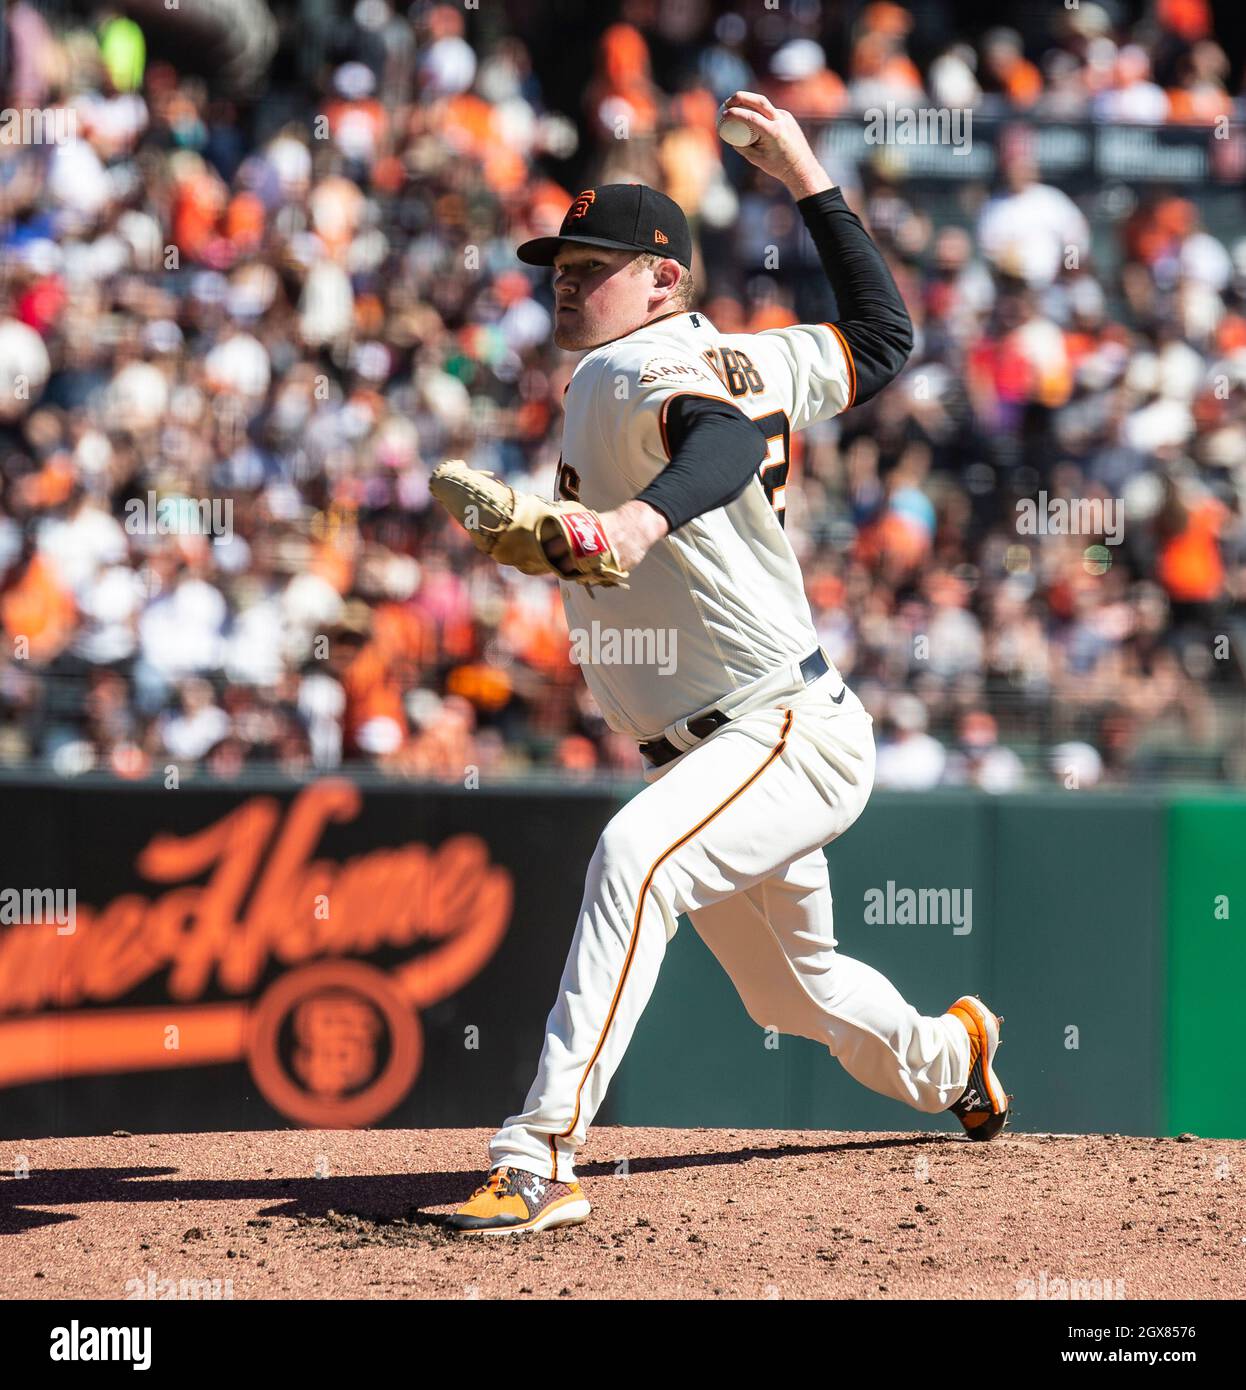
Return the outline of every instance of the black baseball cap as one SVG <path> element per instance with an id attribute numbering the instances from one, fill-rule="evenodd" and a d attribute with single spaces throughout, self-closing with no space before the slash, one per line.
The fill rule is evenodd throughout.
<path id="1" fill-rule="evenodd" d="M 558 235 L 536 238 L 519 245 L 516 254 L 520 260 L 530 265 L 551 266 L 561 245 L 572 243 L 650 253 L 672 258 L 690 270 L 692 253 L 691 234 L 682 208 L 666 195 L 641 183 L 603 185 L 580 192 L 565 216 Z"/>

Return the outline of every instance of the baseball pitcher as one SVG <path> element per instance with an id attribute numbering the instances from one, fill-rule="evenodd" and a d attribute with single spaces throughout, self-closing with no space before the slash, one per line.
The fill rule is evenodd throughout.
<path id="1" fill-rule="evenodd" d="M 684 913 L 729 974 L 756 1023 L 820 1041 L 861 1084 L 925 1113 L 951 1109 L 973 1139 L 992 1140 L 1006 1125 L 1009 1101 L 993 1069 L 1001 1019 L 970 995 L 932 1017 L 918 1012 L 879 971 L 837 951 L 825 846 L 860 816 L 872 788 L 875 755 L 870 716 L 820 648 L 783 516 L 791 435 L 872 397 L 897 375 L 913 346 L 910 320 L 882 256 L 814 156 L 794 117 L 757 94 L 738 92 L 723 108 L 757 134 L 740 153 L 787 188 L 812 236 L 839 306 L 837 322 L 725 335 L 690 304 L 690 228 L 676 203 L 642 184 L 596 186 L 578 195 L 556 235 L 524 243 L 520 260 L 554 267 L 556 345 L 583 354 L 568 385 L 556 500 L 520 495 L 492 476 L 449 461 L 434 473 L 433 493 L 467 528 L 478 548 L 527 572 L 559 575 L 571 632 L 669 632 L 675 659 L 665 666 L 585 660 L 584 676 L 610 727 L 637 740 L 648 785 L 607 825 L 588 868 L 581 908 L 535 1076 L 521 1111 L 491 1139 L 489 1178 L 449 1220 L 458 1231 L 485 1234 L 528 1232 L 584 1221 L 591 1208 L 575 1176 L 574 1161 L 650 996 L 679 916 Z"/>

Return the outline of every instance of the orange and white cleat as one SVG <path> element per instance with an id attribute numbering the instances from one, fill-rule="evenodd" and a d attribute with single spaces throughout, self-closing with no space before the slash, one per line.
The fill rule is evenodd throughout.
<path id="1" fill-rule="evenodd" d="M 592 1210 L 578 1182 L 566 1183 L 544 1178 L 525 1170 L 504 1165 L 492 1170 L 485 1185 L 478 1188 L 470 1199 L 448 1218 L 448 1228 L 464 1234 L 496 1235 L 533 1232 L 584 1222 Z"/>
<path id="2" fill-rule="evenodd" d="M 993 1060 L 1000 1043 L 999 1029 L 1004 1020 L 994 1014 L 975 996 L 962 996 L 946 1012 L 957 1019 L 967 1030 L 970 1041 L 970 1064 L 968 1081 L 963 1093 L 948 1109 L 955 1114 L 971 1139 L 981 1141 L 993 1140 L 1006 1126 L 1012 1097 L 1006 1094 L 993 1068 Z"/>

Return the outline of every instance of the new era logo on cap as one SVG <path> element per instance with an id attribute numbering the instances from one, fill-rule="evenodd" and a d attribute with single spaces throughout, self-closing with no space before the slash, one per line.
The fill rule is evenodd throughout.
<path id="1" fill-rule="evenodd" d="M 659 229 L 655 229 L 654 236 L 655 243 L 664 245 L 669 244 L 669 238 Z"/>

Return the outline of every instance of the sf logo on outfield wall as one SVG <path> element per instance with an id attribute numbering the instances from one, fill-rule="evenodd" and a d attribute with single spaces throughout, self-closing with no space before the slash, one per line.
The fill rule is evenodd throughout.
<path id="1" fill-rule="evenodd" d="M 61 936 L 42 925 L 13 925 L 0 934 L 0 1088 L 85 1076 L 165 1071 L 244 1061 L 267 1103 L 292 1121 L 312 1127 L 361 1127 L 381 1119 L 404 1099 L 421 1071 L 423 1048 L 420 1012 L 456 993 L 491 960 L 509 925 L 513 898 L 511 874 L 491 861 L 486 843 L 474 834 L 451 835 L 435 847 L 412 842 L 336 862 L 314 856 L 325 827 L 357 818 L 363 801 L 357 785 L 327 778 L 302 791 L 286 809 L 273 797 L 253 796 L 216 822 L 185 836 L 157 834 L 136 857 L 139 875 L 168 889 L 150 897 L 128 892 L 99 908 L 77 905 L 75 933 Z"/>

